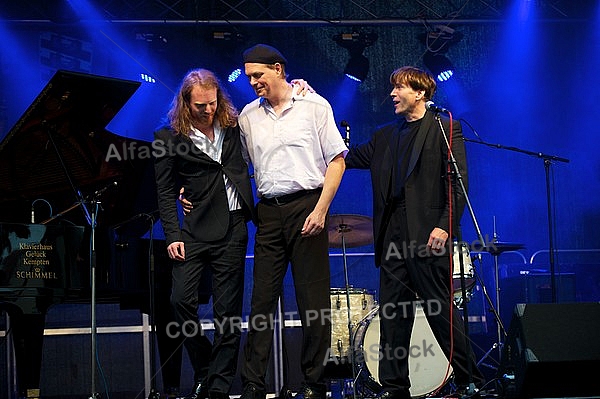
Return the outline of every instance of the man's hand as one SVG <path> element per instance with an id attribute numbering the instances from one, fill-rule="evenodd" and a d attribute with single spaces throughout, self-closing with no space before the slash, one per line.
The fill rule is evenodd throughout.
<path id="1" fill-rule="evenodd" d="M 185 252 L 184 243 L 182 242 L 173 242 L 167 247 L 167 251 L 170 258 L 174 260 L 180 261 L 184 261 L 185 259 Z"/>
<path id="2" fill-rule="evenodd" d="M 298 86 L 295 94 L 302 94 L 304 97 L 308 92 L 313 93 L 316 91 L 308 84 L 308 82 L 302 79 L 295 79 L 290 81 L 293 86 Z"/>
<path id="3" fill-rule="evenodd" d="M 444 230 L 440 228 L 436 227 L 430 234 L 429 239 L 427 245 L 427 249 L 432 251 L 434 253 L 442 253 L 444 250 L 447 238 L 448 238 L 448 233 Z"/>
<path id="4" fill-rule="evenodd" d="M 305 237 L 315 236 L 322 232 L 325 226 L 326 212 L 321 212 L 315 209 L 308 215 L 304 223 L 301 233 L 302 236 Z"/>
<path id="5" fill-rule="evenodd" d="M 189 214 L 193 208 L 193 204 L 184 197 L 184 189 L 183 186 L 180 190 L 180 194 L 178 198 L 178 200 L 182 207 L 184 214 L 185 215 Z"/>

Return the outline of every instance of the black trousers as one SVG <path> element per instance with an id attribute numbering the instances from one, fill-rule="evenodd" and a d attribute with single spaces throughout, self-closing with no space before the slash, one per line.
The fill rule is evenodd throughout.
<path id="1" fill-rule="evenodd" d="M 330 283 L 330 274 L 328 252 L 328 235 L 326 227 L 318 236 L 306 238 L 301 237 L 300 231 L 308 214 L 312 212 L 321 192 L 313 192 L 284 205 L 266 204 L 260 201 L 257 207 L 259 223 L 255 240 L 254 278 L 248 338 L 244 351 L 244 363 L 241 369 L 242 381 L 245 386 L 251 383 L 261 389 L 265 389 L 265 379 L 273 338 L 273 320 L 278 298 L 282 295 L 283 281 L 289 262 L 291 266 L 297 303 L 303 330 L 303 338 L 301 352 L 301 368 L 305 383 L 309 385 L 324 385 L 323 373 L 331 338 L 330 299 L 329 295 Z"/>
<path id="2" fill-rule="evenodd" d="M 185 238 L 186 262 L 176 262 L 173 268 L 173 289 L 171 299 L 177 321 L 183 328 L 179 331 L 185 338 L 184 343 L 194 370 L 195 382 L 201 382 L 212 392 L 228 393 L 235 375 L 241 335 L 241 319 L 243 298 L 245 261 L 248 237 L 247 228 L 242 211 L 230 212 L 229 228 L 226 236 L 220 241 L 209 243 L 197 243 Z M 213 312 L 215 327 L 213 343 L 203 334 L 198 317 L 198 288 L 204 268 L 210 268 L 212 272 Z"/>
<path id="3" fill-rule="evenodd" d="M 454 370 L 456 384 L 465 384 L 469 382 L 468 362 L 472 363 L 473 383 L 480 384 L 485 380 L 477 368 L 470 344 L 465 338 L 462 317 L 451 299 L 451 289 L 448 251 L 444 256 L 422 256 L 425 248 L 419 248 L 408 241 L 406 211 L 401 205 L 393 212 L 385 237 L 383 258 L 380 273 L 380 344 L 384 350 L 388 348 L 393 349 L 387 353 L 394 353 L 394 348 L 406 348 L 399 353 L 409 353 L 411 336 L 414 320 L 413 304 L 415 300 L 425 301 L 423 308 L 432 331 L 446 357 L 450 358 L 451 337 L 450 332 L 450 307 L 454 305 L 452 314 L 453 342 L 452 366 Z M 408 361 L 408 356 L 384 356 L 379 359 L 379 379 L 385 391 L 405 393 L 410 387 Z M 389 251 L 390 245 L 394 245 L 396 250 Z"/>

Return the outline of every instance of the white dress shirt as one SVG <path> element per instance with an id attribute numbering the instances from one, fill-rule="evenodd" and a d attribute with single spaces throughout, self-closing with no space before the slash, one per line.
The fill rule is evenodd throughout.
<path id="1" fill-rule="evenodd" d="M 322 187 L 327 166 L 337 155 L 348 150 L 337 127 L 331 106 L 324 98 L 315 93 L 309 93 L 305 96 L 294 94 L 278 117 L 268 100 L 259 98 L 245 106 L 238 119 L 241 130 L 242 149 L 245 158 L 253 164 L 258 197 L 271 198 L 293 193 L 302 190 L 308 190 Z"/>
<path id="2" fill-rule="evenodd" d="M 198 129 L 192 126 L 191 131 L 190 138 L 197 148 L 199 149 L 212 159 L 217 162 L 221 163 L 222 149 L 225 134 L 218 123 L 216 121 L 213 126 L 214 130 L 214 141 L 210 141 L 210 139 Z M 223 177 L 230 211 L 237 210 L 242 208 L 240 197 L 235 186 L 224 173 Z"/>

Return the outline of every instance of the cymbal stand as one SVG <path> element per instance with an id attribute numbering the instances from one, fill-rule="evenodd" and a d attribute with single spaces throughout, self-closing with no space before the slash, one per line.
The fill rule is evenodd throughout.
<path id="1" fill-rule="evenodd" d="M 499 311 L 499 306 L 497 309 L 495 306 L 479 273 L 476 273 L 476 278 L 482 288 L 483 294 L 493 315 L 497 325 L 497 341 L 493 343 L 489 350 L 487 351 L 477 363 L 477 367 L 481 365 L 494 369 L 498 368 L 483 362 L 488 358 L 494 350 L 498 349 L 499 353 L 498 362 L 500 359 L 503 342 L 502 344 L 502 336 L 506 337 L 507 333 L 500 316 Z M 498 270 L 498 259 L 499 253 L 494 255 L 495 275 L 495 283 L 496 301 L 499 301 L 499 286 L 498 279 L 499 275 Z"/>
<path id="2" fill-rule="evenodd" d="M 344 274 L 346 294 L 348 324 L 348 351 L 350 359 L 353 379 L 352 390 L 353 398 L 356 399 L 356 384 L 357 380 L 355 359 L 354 348 L 352 347 L 353 341 L 353 328 L 351 314 L 350 288 L 348 272 L 347 259 L 346 246 L 345 233 L 349 231 L 349 226 L 341 222 L 338 227 L 338 231 L 341 236 L 342 250 L 342 254 Z"/>
<path id="3" fill-rule="evenodd" d="M 503 342 L 502 331 L 506 337 L 506 332 L 502 322 L 501 316 L 500 295 L 500 291 L 499 260 L 500 252 L 496 251 L 492 253 L 494 260 L 494 266 L 495 292 L 496 306 L 495 311 L 497 327 L 497 342 L 499 351 L 498 358 L 500 359 L 502 350 Z M 498 237 L 496 227 L 496 220 L 494 215 L 493 224 L 493 242 L 497 241 Z"/>

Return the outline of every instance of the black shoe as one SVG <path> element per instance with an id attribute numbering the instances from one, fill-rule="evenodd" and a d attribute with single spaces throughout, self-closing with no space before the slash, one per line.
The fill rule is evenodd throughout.
<path id="1" fill-rule="evenodd" d="M 196 382 L 198 383 L 195 383 L 191 393 L 189 395 L 185 396 L 185 399 L 208 399 L 208 393 L 206 388 L 200 382 Z"/>
<path id="2" fill-rule="evenodd" d="M 243 391 L 241 395 L 240 399 L 264 399 L 266 398 L 266 394 L 264 390 L 260 389 L 255 385 L 250 383 L 244 387 Z"/>
<path id="3" fill-rule="evenodd" d="M 396 391 L 384 391 L 375 397 L 378 399 L 411 399 L 411 396 L 409 390 L 400 390 Z"/>
<path id="4" fill-rule="evenodd" d="M 315 386 L 303 385 L 299 392 L 295 395 L 294 399 L 326 399 L 326 388 L 323 386 Z"/>

